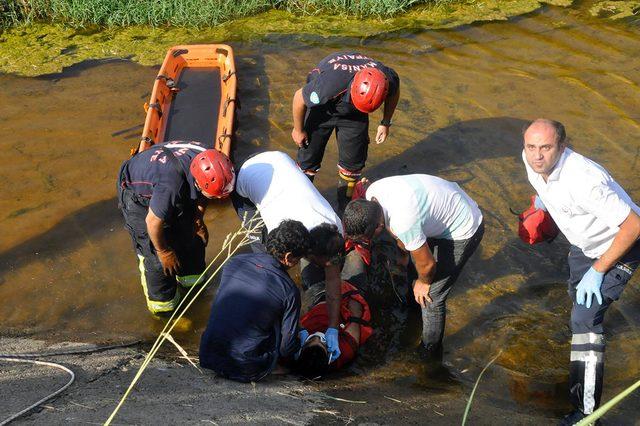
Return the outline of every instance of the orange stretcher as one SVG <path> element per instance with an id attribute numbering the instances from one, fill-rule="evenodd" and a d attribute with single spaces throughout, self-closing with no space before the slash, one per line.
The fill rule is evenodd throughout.
<path id="1" fill-rule="evenodd" d="M 149 102 L 145 103 L 146 117 L 138 152 L 144 151 L 154 144 L 169 141 L 199 141 L 209 148 L 214 148 L 229 156 L 234 128 L 234 120 L 236 104 L 237 79 L 233 51 L 228 45 L 218 44 L 206 45 L 181 45 L 170 48 L 156 78 Z"/>

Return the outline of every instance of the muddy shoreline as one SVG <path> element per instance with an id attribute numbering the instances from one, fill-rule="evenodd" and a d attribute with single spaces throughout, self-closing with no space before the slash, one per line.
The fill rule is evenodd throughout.
<path id="1" fill-rule="evenodd" d="M 429 173 L 459 183 L 484 211 L 487 232 L 477 255 L 472 258 L 449 297 L 445 359 L 456 379 L 453 384 L 430 383 L 413 352 L 421 331 L 409 312 L 397 306 L 377 313 L 379 322 L 392 325 L 379 338 L 368 342 L 355 366 L 314 386 L 291 377 L 266 381 L 262 395 L 286 407 L 288 399 L 292 422 L 308 402 L 277 394 L 287 382 L 320 394 L 321 408 L 335 414 L 313 412 L 302 420 L 314 423 L 347 423 L 352 417 L 361 423 L 458 424 L 472 384 L 480 369 L 502 348 L 505 352 L 483 378 L 472 414 L 472 424 L 552 424 L 568 410 L 566 392 L 570 332 L 567 326 L 571 304 L 566 292 L 566 242 L 561 239 L 531 248 L 517 238 L 517 223 L 508 209 L 524 210 L 532 192 L 521 161 L 521 129 L 528 119 L 543 116 L 563 120 L 574 149 L 603 165 L 636 201 L 640 199 L 639 170 L 640 51 L 638 26 L 589 19 L 587 3 L 568 8 L 546 7 L 505 23 L 489 22 L 446 30 L 392 33 L 373 38 L 269 35 L 257 40 L 234 43 L 242 103 L 234 154 L 241 156 L 260 150 L 279 150 L 296 155 L 289 133 L 291 127 L 290 98 L 316 60 L 337 49 L 358 49 L 396 68 L 402 79 L 402 96 L 388 143 L 370 146 L 366 175 L 373 178 L 404 173 Z M 115 172 L 140 136 L 140 125 L 157 69 L 130 61 L 112 59 L 75 64 L 61 73 L 32 78 L 0 74 L 4 95 L 0 99 L 0 144 L 6 159 L 0 177 L 6 183 L 0 203 L 0 309 L 0 335 L 22 341 L 16 352 L 40 349 L 67 341 L 93 343 L 141 340 L 147 344 L 134 351 L 58 359 L 80 372 L 77 384 L 28 422 L 59 424 L 72 417 L 85 422 L 102 423 L 134 373 L 140 355 L 162 328 L 146 311 L 135 260 L 115 199 Z M 246 395 L 253 389 L 190 372 L 191 367 L 173 365 L 176 353 L 168 347 L 157 370 L 141 388 L 122 423 L 149 424 L 157 404 L 180 404 L 182 392 L 189 397 L 176 413 L 160 412 L 178 424 L 192 404 L 198 406 L 193 422 L 215 418 L 217 404 L 224 404 L 225 387 Z M 608 344 L 605 401 L 640 377 L 640 286 L 636 276 L 605 318 Z M 17 395 L 10 410 L 41 397 L 38 386 L 50 383 L 44 370 L 34 388 L 17 398 L 28 369 L 17 371 L 0 362 L 0 395 Z M 207 259 L 212 259 L 226 234 L 239 226 L 236 214 L 228 204 L 213 205 L 206 217 L 211 236 Z M 188 312 L 193 326 L 174 333 L 174 338 L 194 356 L 211 304 L 213 286 Z M 316 184 L 330 201 L 335 203 L 337 149 L 331 141 Z M 605 417 L 605 424 L 637 425 L 637 394 Z M 325 395 L 366 402 L 361 404 L 335 401 Z M 241 400 L 251 409 L 257 398 Z M 63 61 L 58 51 L 51 62 Z M 180 393 L 165 391 L 173 385 Z M 191 390 L 183 383 L 198 383 Z"/>
<path id="2" fill-rule="evenodd" d="M 288 375 L 273 375 L 258 384 L 241 384 L 216 377 L 212 372 L 198 370 L 165 349 L 164 355 L 153 360 L 112 424 L 156 424 L 161 419 L 164 424 L 305 424 L 418 424 L 448 425 L 460 423 L 477 371 L 458 374 L 455 379 L 446 382 L 420 379 L 399 370 L 397 377 L 383 379 L 356 368 L 320 382 L 312 382 Z M 63 393 L 16 421 L 21 424 L 102 424 L 110 415 L 141 364 L 146 353 L 142 346 L 96 352 L 91 354 L 43 357 L 38 359 L 63 364 L 75 373 L 75 382 Z M 0 390 L 4 396 L 0 402 L 0 421 L 66 384 L 70 376 L 49 367 L 0 360 Z M 488 370 L 475 398 L 468 422 L 475 425 L 532 425 L 556 422 L 561 412 L 533 405 L 515 408 L 510 402 L 494 398 L 492 386 L 503 372 L 498 368 Z M 50 345 L 38 340 L 0 337 L 0 345 L 6 353 L 26 353 L 81 349 L 92 349 L 95 345 L 66 342 Z M 609 413 L 604 424 L 633 425 L 640 396 L 634 395 Z M 613 396 L 607 391 L 606 398 Z"/>

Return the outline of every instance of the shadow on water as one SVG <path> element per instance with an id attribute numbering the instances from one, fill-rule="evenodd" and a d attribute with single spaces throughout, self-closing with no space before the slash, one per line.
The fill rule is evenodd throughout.
<path id="1" fill-rule="evenodd" d="M 35 79 L 47 81 L 58 80 L 64 78 L 73 78 L 82 76 L 82 74 L 88 70 L 108 64 L 115 64 L 130 63 L 129 57 L 124 58 L 113 58 L 95 59 L 83 61 L 65 68 L 63 71 L 55 73 L 45 74 L 35 77 Z M 117 90 L 118 84 L 118 79 L 114 74 L 113 78 L 114 90 Z"/>
<path id="2" fill-rule="evenodd" d="M 0 276 L 29 264 L 39 257 L 54 257 L 63 255 L 68 252 L 73 252 L 89 240 L 100 238 L 109 233 L 115 227 L 121 227 L 123 222 L 122 217 L 117 207 L 116 197 L 97 202 L 82 208 L 68 215 L 50 229 L 41 234 L 31 238 L 5 251 L 0 254 Z M 59 243 L 64 240 L 63 246 Z"/>

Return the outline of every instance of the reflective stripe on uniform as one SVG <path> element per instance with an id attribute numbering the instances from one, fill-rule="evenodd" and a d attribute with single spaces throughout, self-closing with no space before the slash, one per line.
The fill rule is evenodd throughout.
<path id="1" fill-rule="evenodd" d="M 575 361 L 586 362 L 594 358 L 597 362 L 604 362 L 604 353 L 596 351 L 571 351 L 570 361 Z"/>
<path id="2" fill-rule="evenodd" d="M 175 148 L 179 149 L 181 148 L 185 148 L 192 149 L 197 151 L 202 152 L 206 150 L 204 147 L 189 143 L 169 143 L 164 146 L 167 148 L 171 148 L 171 149 Z"/>
<path id="3" fill-rule="evenodd" d="M 339 165 L 337 165 L 338 171 L 340 178 L 348 182 L 356 182 L 360 177 L 362 173 L 362 169 L 354 171 L 348 170 L 344 168 Z"/>
<path id="4" fill-rule="evenodd" d="M 584 414 L 591 414 L 595 407 L 596 378 L 596 367 L 597 363 L 602 362 L 594 353 L 585 358 L 584 375 L 585 373 L 584 383 L 583 410 Z M 599 355 L 604 355 L 600 353 Z"/>
<path id="5" fill-rule="evenodd" d="M 198 283 L 198 279 L 199 279 L 201 275 L 199 274 L 197 275 L 176 276 L 176 281 L 177 279 L 178 283 L 184 287 L 191 287 L 197 284 L 201 284 L 203 282 Z"/>
<path id="6" fill-rule="evenodd" d="M 138 254 L 139 262 L 139 270 L 141 274 L 141 283 L 147 304 L 148 309 L 154 314 L 158 313 L 167 312 L 173 311 L 177 307 L 180 300 L 180 296 L 177 290 L 173 299 L 169 301 L 154 301 L 149 299 L 144 263 L 144 256 Z"/>
<path id="7" fill-rule="evenodd" d="M 571 344 L 574 345 L 591 344 L 604 345 L 605 343 L 604 334 L 588 333 L 582 333 L 580 334 L 573 334 Z"/>
<path id="8" fill-rule="evenodd" d="M 570 358 L 571 362 L 579 362 L 583 364 L 584 372 L 583 383 L 582 410 L 584 414 L 589 414 L 594 411 L 596 403 L 598 364 L 602 365 L 604 361 L 604 357 L 605 339 L 603 334 L 590 333 L 573 334 L 571 343 L 572 347 Z"/>

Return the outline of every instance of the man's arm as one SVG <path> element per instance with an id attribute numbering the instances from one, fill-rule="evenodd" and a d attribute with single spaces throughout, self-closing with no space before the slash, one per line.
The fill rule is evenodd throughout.
<path id="1" fill-rule="evenodd" d="M 383 113 L 383 119 L 386 121 L 391 121 L 399 100 L 400 94 L 400 87 L 396 91 L 385 99 Z"/>
<path id="2" fill-rule="evenodd" d="M 415 281 L 413 290 L 415 299 L 418 304 L 423 307 L 432 302 L 432 300 L 429 295 L 430 287 L 435 275 L 436 267 L 436 262 L 426 242 L 420 247 L 410 253 L 412 257 L 417 271 L 418 277 Z"/>
<path id="3" fill-rule="evenodd" d="M 597 272 L 606 273 L 627 253 L 640 237 L 640 218 L 632 209 L 626 218 L 619 226 L 619 231 L 616 235 L 611 245 L 599 259 L 595 261 L 592 266 Z"/>
<path id="4" fill-rule="evenodd" d="M 298 324 L 300 316 L 300 305 L 299 292 L 294 288 L 295 293 L 289 297 L 286 304 L 281 329 L 281 342 L 279 350 L 280 357 L 292 357 L 300 348 L 300 344 L 297 333 L 298 329 Z"/>
<path id="5" fill-rule="evenodd" d="M 197 236 L 200 237 L 206 247 L 208 243 L 209 236 L 208 229 L 205 224 L 204 217 L 209 200 L 205 197 L 199 196 L 196 202 L 196 212 L 194 220 L 194 229 Z"/>
<path id="6" fill-rule="evenodd" d="M 302 87 L 294 93 L 292 108 L 293 118 L 293 123 L 292 138 L 299 147 L 304 147 L 307 141 L 307 135 L 304 129 L 304 119 L 306 111 L 306 105 L 305 105 L 302 93 Z"/>
<path id="7" fill-rule="evenodd" d="M 339 324 L 341 297 L 341 289 L 340 266 L 330 264 L 324 267 L 326 291 L 325 295 L 328 311 L 329 323 L 328 327 L 338 328 Z"/>
<path id="8" fill-rule="evenodd" d="M 383 121 L 390 122 L 392 118 L 398 103 L 400 95 L 400 88 L 398 87 L 396 91 L 385 99 L 383 111 Z M 389 126 L 379 125 L 377 130 L 376 139 L 376 143 L 379 144 L 383 143 L 387 139 L 389 132 Z"/>
<path id="9" fill-rule="evenodd" d="M 164 233 L 164 221 L 153 213 L 152 209 L 149 209 L 145 220 L 147 228 L 147 231 L 155 249 L 159 259 L 163 266 L 164 272 L 166 276 L 177 275 L 180 265 L 176 254 L 171 247 L 168 246 Z"/>
<path id="10" fill-rule="evenodd" d="M 339 322 L 341 299 L 341 291 L 340 268 L 338 265 L 327 264 L 324 269 L 325 275 L 325 298 L 327 305 L 329 323 L 325 333 L 325 337 L 327 342 L 327 347 L 330 357 L 330 362 L 337 360 L 341 353 L 339 347 Z"/>

